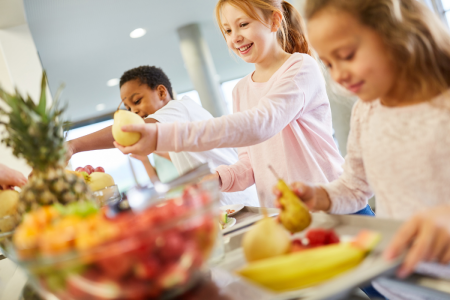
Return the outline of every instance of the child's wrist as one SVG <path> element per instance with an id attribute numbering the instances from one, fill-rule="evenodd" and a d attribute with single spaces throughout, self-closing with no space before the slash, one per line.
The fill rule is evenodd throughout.
<path id="1" fill-rule="evenodd" d="M 318 186 L 316 187 L 317 203 L 318 205 L 317 210 L 328 212 L 331 208 L 331 201 L 327 191 L 322 186 Z"/>

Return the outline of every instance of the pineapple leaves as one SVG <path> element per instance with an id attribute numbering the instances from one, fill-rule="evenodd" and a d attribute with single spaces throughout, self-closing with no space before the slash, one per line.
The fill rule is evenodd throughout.
<path id="1" fill-rule="evenodd" d="M 41 93 L 39 103 L 37 108 L 37 112 L 43 117 L 45 117 L 46 109 L 46 95 L 47 79 L 46 72 L 44 71 L 42 76 L 41 85 Z"/>
<path id="2" fill-rule="evenodd" d="M 7 133 L 1 141 L 9 147 L 11 147 L 15 156 L 24 158 L 33 169 L 40 172 L 44 172 L 49 168 L 58 168 L 64 166 L 66 149 L 64 133 L 64 127 L 66 123 L 62 116 L 67 107 L 59 107 L 59 96 L 62 92 L 58 91 L 58 96 L 54 102 L 47 108 L 46 90 L 47 88 L 47 79 L 45 71 L 42 76 L 40 99 L 37 105 L 30 96 L 23 98 L 17 90 L 15 95 L 11 95 L 7 93 L 0 88 L 0 97 L 5 100 L 10 109 L 4 109 L 0 108 L 0 116 L 5 116 L 10 120 L 3 123 Z"/>

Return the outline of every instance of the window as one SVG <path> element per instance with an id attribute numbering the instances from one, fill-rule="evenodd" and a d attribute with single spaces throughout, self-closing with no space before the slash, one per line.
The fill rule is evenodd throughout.
<path id="1" fill-rule="evenodd" d="M 238 78 L 230 81 L 225 82 L 221 84 L 222 91 L 229 113 L 233 112 L 232 92 L 235 86 L 242 78 Z M 177 99 L 181 99 L 184 95 L 189 97 L 200 105 L 202 106 L 198 92 L 196 90 L 192 90 L 187 92 L 181 93 L 177 95 Z"/>
<path id="2" fill-rule="evenodd" d="M 102 166 L 105 170 L 105 172 L 111 175 L 119 188 L 120 192 L 123 192 L 136 185 L 134 179 L 128 160 L 128 157 L 120 152 L 118 149 L 108 149 L 106 150 L 101 150 L 82 152 L 74 155 L 69 162 L 69 167 L 74 170 L 78 167 L 83 167 L 87 165 L 92 165 L 93 167 Z M 113 124 L 113 119 L 86 126 L 70 130 L 67 134 L 67 140 L 71 140 L 97 131 Z M 150 180 L 141 162 L 135 159 L 131 159 L 137 177 L 140 184 L 145 185 L 150 184 Z M 153 159 L 152 154 L 149 159 Z"/>
<path id="3" fill-rule="evenodd" d="M 444 14 L 448 24 L 450 27 L 450 0 L 442 0 L 442 4 L 443 14 Z"/>

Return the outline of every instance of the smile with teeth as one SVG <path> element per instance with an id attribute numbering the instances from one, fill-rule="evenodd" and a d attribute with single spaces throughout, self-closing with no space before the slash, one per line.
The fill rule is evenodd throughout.
<path id="1" fill-rule="evenodd" d="M 253 47 L 253 43 L 246 45 L 237 49 L 239 49 L 239 51 L 244 52 L 250 48 L 252 45 Z"/>

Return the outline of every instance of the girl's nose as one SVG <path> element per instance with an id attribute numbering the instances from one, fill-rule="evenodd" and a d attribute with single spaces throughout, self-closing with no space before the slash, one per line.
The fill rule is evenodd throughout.
<path id="1" fill-rule="evenodd" d="M 350 74 L 347 70 L 340 68 L 335 68 L 331 73 L 332 78 L 338 83 L 342 85 L 343 84 L 348 82 L 350 78 Z"/>
<path id="2" fill-rule="evenodd" d="M 232 35 L 232 39 L 233 43 L 237 44 L 238 43 L 242 41 L 242 36 L 239 34 L 237 34 L 233 33 Z"/>

